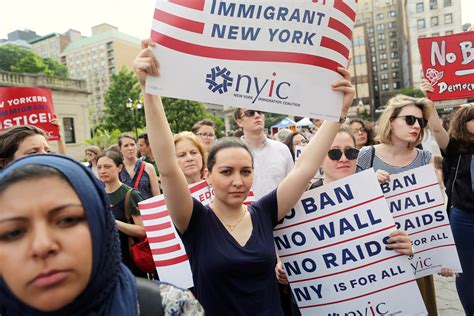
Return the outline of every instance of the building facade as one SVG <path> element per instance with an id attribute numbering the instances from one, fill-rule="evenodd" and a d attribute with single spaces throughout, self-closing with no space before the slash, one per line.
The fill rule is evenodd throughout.
<path id="1" fill-rule="evenodd" d="M 13 73 L 0 71 L 0 87 L 38 87 L 51 89 L 54 108 L 60 124 L 60 132 L 65 143 L 67 155 L 79 159 L 84 159 L 84 149 L 85 139 L 90 137 L 90 128 L 88 114 L 87 98 L 89 94 L 85 80 L 76 80 L 66 79 L 45 75 Z M 57 142 L 51 142 L 50 144 L 54 151 L 57 149 Z"/>
<path id="2" fill-rule="evenodd" d="M 61 56 L 64 50 L 73 40 L 77 40 L 82 38 L 80 32 L 74 30 L 70 30 L 64 34 L 55 33 L 51 33 L 47 35 L 29 41 L 30 46 L 37 54 L 43 58 L 52 58 L 56 60 L 61 61 Z"/>
<path id="3" fill-rule="evenodd" d="M 374 108 L 376 109 L 386 104 L 389 98 L 397 94 L 400 88 L 409 85 L 408 54 L 406 19 L 402 0 L 360 0 L 358 3 L 356 25 L 366 24 L 367 40 L 366 46 L 369 52 L 367 56 L 370 60 L 371 86 Z"/>
<path id="4" fill-rule="evenodd" d="M 446 35 L 462 32 L 463 28 L 461 20 L 461 0 L 405 0 L 406 11 L 408 16 L 409 42 L 411 66 L 410 76 L 412 85 L 418 87 L 423 77 L 420 54 L 418 48 L 418 38 L 430 37 Z"/>
<path id="5" fill-rule="evenodd" d="M 108 24 L 102 24 L 92 28 L 92 36 L 71 42 L 64 51 L 62 57 L 62 62 L 66 64 L 69 70 L 70 78 L 83 79 L 87 81 L 87 87 L 91 94 L 88 101 L 92 125 L 98 124 L 104 112 L 104 97 L 110 84 L 112 74 L 119 71 L 123 66 L 131 71 L 133 61 L 140 51 L 141 48 L 139 39 L 120 32 L 117 28 Z"/>

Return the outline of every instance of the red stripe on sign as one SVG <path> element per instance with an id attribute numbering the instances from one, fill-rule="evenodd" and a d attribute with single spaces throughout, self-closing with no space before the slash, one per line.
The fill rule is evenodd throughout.
<path id="1" fill-rule="evenodd" d="M 191 55 L 209 58 L 228 60 L 250 61 L 273 62 L 280 62 L 302 64 L 320 67 L 339 73 L 337 71 L 337 67 L 344 67 L 335 61 L 334 61 L 324 57 L 298 53 L 279 52 L 269 51 L 242 50 L 219 48 L 204 46 L 181 41 L 170 37 L 155 31 L 152 31 L 151 37 L 153 41 L 165 47 Z"/>
<path id="2" fill-rule="evenodd" d="M 139 210 L 147 210 L 149 209 L 161 207 L 166 205 L 166 203 L 164 199 L 160 200 L 159 201 L 142 204 L 139 205 Z"/>
<path id="3" fill-rule="evenodd" d="M 155 225 L 151 225 L 149 226 L 145 225 L 145 230 L 148 232 L 153 231 L 157 231 L 169 228 L 171 227 L 171 223 L 170 222 L 166 222 L 164 223 Z"/>
<path id="4" fill-rule="evenodd" d="M 183 255 L 175 258 L 164 260 L 155 261 L 155 266 L 157 267 L 161 267 L 173 265 L 183 262 L 187 261 L 188 259 L 187 255 Z"/>
<path id="5" fill-rule="evenodd" d="M 145 214 L 147 215 L 142 214 L 141 216 L 143 221 L 150 220 L 159 219 L 164 217 L 169 216 L 169 212 L 167 211 L 161 211 L 163 212 L 159 212 L 150 214 Z"/>
<path id="6" fill-rule="evenodd" d="M 190 191 L 191 194 L 196 192 L 197 191 L 198 191 L 208 186 L 208 185 L 207 181 L 203 181 L 203 182 L 194 187 L 191 188 Z"/>
<path id="7" fill-rule="evenodd" d="M 152 254 L 155 255 L 165 254 L 177 251 L 181 249 L 181 248 L 180 244 L 176 244 L 168 247 L 165 247 L 157 249 L 151 249 Z"/>
<path id="8" fill-rule="evenodd" d="M 170 3 L 172 3 L 189 8 L 201 11 L 205 10 L 204 9 L 205 0 L 169 0 Z"/>
<path id="9" fill-rule="evenodd" d="M 202 34 L 204 29 L 204 23 L 199 22 L 192 20 L 180 17 L 158 9 L 155 9 L 154 19 L 161 22 L 175 27 L 181 29 L 191 32 Z"/>
<path id="10" fill-rule="evenodd" d="M 167 241 L 172 240 L 176 238 L 174 233 L 170 233 L 162 236 L 150 237 L 148 239 L 149 244 L 154 243 Z"/>
<path id="11" fill-rule="evenodd" d="M 418 210 L 407 213 L 401 214 L 402 215 L 393 216 L 394 219 L 400 217 L 411 215 L 415 213 L 421 212 L 426 210 L 442 206 L 444 206 L 444 201 L 443 203 L 436 205 L 425 208 Z"/>
<path id="12" fill-rule="evenodd" d="M 345 3 L 344 4 L 343 0 L 335 0 L 334 3 L 334 8 L 335 8 L 343 13 L 347 16 L 353 21 L 355 21 L 356 15 L 356 14 L 352 9 L 352 8 Z"/>
<path id="13" fill-rule="evenodd" d="M 346 58 L 348 58 L 349 54 L 349 49 L 340 43 L 334 40 L 327 37 L 322 37 L 320 45 L 323 47 L 333 50 L 337 52 Z"/>
<path id="14" fill-rule="evenodd" d="M 453 244 L 444 244 L 446 245 L 442 245 L 433 247 L 426 249 L 425 249 L 418 251 L 415 252 L 415 255 L 431 250 L 440 248 L 449 247 L 454 247 L 457 245 Z"/>
<path id="15" fill-rule="evenodd" d="M 420 233 L 431 230 L 440 228 L 446 226 L 450 226 L 449 222 L 448 224 L 444 224 L 442 225 L 436 226 L 426 229 L 414 232 L 409 234 L 409 236 L 410 236 Z"/>
<path id="16" fill-rule="evenodd" d="M 409 190 L 396 194 L 389 196 L 384 197 L 387 199 L 388 199 L 401 195 L 416 191 L 420 190 L 433 186 L 439 185 L 439 183 L 437 182 L 432 184 L 431 184 L 417 188 Z"/>
<path id="17" fill-rule="evenodd" d="M 333 29 L 339 32 L 344 35 L 350 40 L 352 40 L 352 30 L 344 24 L 341 22 L 333 18 L 330 18 L 328 25 L 328 27 Z"/>

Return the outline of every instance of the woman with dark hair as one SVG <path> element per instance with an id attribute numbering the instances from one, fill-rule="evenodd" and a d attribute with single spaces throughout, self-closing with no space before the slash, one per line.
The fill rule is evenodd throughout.
<path id="1" fill-rule="evenodd" d="M 161 172 L 164 193 L 171 218 L 182 237 L 190 261 L 197 296 L 206 310 L 206 315 L 281 315 L 278 288 L 274 270 L 276 258 L 272 232 L 274 227 L 294 205 L 304 192 L 311 178 L 316 172 L 341 123 L 326 121 L 307 146 L 292 170 L 276 189 L 247 207 L 243 204 L 251 188 L 253 181 L 253 158 L 247 147 L 238 142 L 226 140 L 218 143 L 210 150 L 208 158 L 208 182 L 213 186 L 215 198 L 212 204 L 206 207 L 191 197 L 186 179 L 178 165 L 171 132 L 160 97 L 146 93 L 144 87 L 147 74 L 158 75 L 158 62 L 149 48 L 145 48 L 134 61 L 134 68 L 143 91 L 147 126 L 149 132 L 151 147 Z M 343 78 L 332 85 L 332 90 L 344 93 L 344 98 L 341 117 L 345 117 L 354 97 L 354 90 L 350 82 L 350 73 L 342 67 L 338 69 Z"/>
<path id="2" fill-rule="evenodd" d="M 97 160 L 97 167 L 100 180 L 105 183 L 105 190 L 110 201 L 110 207 L 115 219 L 116 224 L 118 229 L 121 247 L 122 261 L 132 272 L 136 276 L 146 277 L 146 274 L 140 270 L 134 265 L 130 254 L 129 239 L 132 238 L 142 239 L 146 237 L 144 226 L 138 209 L 138 205 L 143 199 L 139 191 L 131 188 L 120 181 L 119 175 L 123 167 L 123 161 L 121 156 L 117 153 L 113 151 L 108 151 L 98 155 Z"/>
<path id="3" fill-rule="evenodd" d="M 296 146 L 305 147 L 308 142 L 307 138 L 300 132 L 292 132 L 292 133 L 288 135 L 284 143 L 289 149 L 293 159 L 293 161 L 295 160 Z"/>
<path id="4" fill-rule="evenodd" d="M 97 163 L 97 158 L 100 153 L 101 153 L 101 149 L 99 147 L 95 146 L 88 146 L 85 150 L 86 159 L 87 161 L 87 165 L 92 172 L 97 176 L 98 176 Z"/>
<path id="5" fill-rule="evenodd" d="M 209 119 L 206 119 L 199 121 L 193 125 L 191 131 L 196 135 L 201 138 L 206 150 L 206 152 L 210 150 L 215 141 L 216 137 L 214 127 L 215 129 L 215 125 L 213 121 Z"/>
<path id="6" fill-rule="evenodd" d="M 180 290 L 172 286 L 135 278 L 121 262 L 120 249 L 115 221 L 109 209 L 109 202 L 101 185 L 94 175 L 82 164 L 64 156 L 39 154 L 19 159 L 5 168 L 0 179 L 0 315 L 5 316 L 30 315 L 114 315 L 122 316 L 157 315 L 203 315 L 203 310 L 189 292 Z"/>
<path id="7" fill-rule="evenodd" d="M 348 124 L 349 127 L 351 131 L 356 139 L 356 148 L 360 150 L 362 147 L 366 146 L 375 145 L 373 131 L 371 127 L 363 121 L 360 119 L 355 118 L 357 119 L 351 119 Z"/>
<path id="8" fill-rule="evenodd" d="M 51 151 L 44 131 L 32 125 L 24 125 L 22 126 L 16 126 L 8 129 L 0 133 L 0 167 L 4 167 L 9 163 L 26 155 L 41 153 L 50 153 Z"/>
<path id="9" fill-rule="evenodd" d="M 129 133 L 124 133 L 119 136 L 118 143 L 123 159 L 123 167 L 120 173 L 120 181 L 132 188 L 138 189 L 145 200 L 157 195 L 161 194 L 158 179 L 154 167 L 152 165 L 137 158 L 138 151 L 136 139 Z"/>
<path id="10" fill-rule="evenodd" d="M 456 285 L 458 294 L 466 315 L 474 315 L 474 249 L 472 245 L 474 238 L 474 104 L 464 104 L 456 111 L 451 120 L 449 131 L 445 131 L 433 103 L 432 115 L 428 119 L 437 142 L 444 156 L 443 165 L 443 170 L 448 198 L 448 205 L 450 205 L 450 222 L 463 272 L 457 274 Z M 425 93 L 434 91 L 429 81 L 424 78 L 420 88 Z"/>

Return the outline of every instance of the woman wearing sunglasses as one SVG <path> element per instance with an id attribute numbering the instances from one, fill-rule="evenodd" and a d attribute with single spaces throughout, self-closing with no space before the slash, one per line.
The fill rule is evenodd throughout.
<path id="1" fill-rule="evenodd" d="M 389 100 L 387 106 L 378 121 L 377 135 L 376 140 L 380 141 L 380 144 L 372 146 L 365 146 L 360 151 L 357 162 L 357 171 L 373 168 L 376 172 L 380 184 L 389 181 L 390 175 L 399 173 L 431 163 L 431 152 L 422 150 L 415 148 L 420 142 L 423 137 L 427 121 L 430 115 L 431 103 L 428 99 L 422 98 L 414 98 L 403 95 L 397 95 Z M 433 276 L 422 277 L 416 280 L 429 314 L 430 315 L 437 315 L 435 291 Z"/>

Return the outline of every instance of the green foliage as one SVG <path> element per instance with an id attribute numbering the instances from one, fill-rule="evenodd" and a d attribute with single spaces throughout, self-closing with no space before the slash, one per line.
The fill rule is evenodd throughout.
<path id="1" fill-rule="evenodd" d="M 265 113 L 265 128 L 269 129 L 272 126 L 279 122 L 288 115 L 269 113 Z"/>
<path id="2" fill-rule="evenodd" d="M 206 118 L 210 119 L 214 122 L 215 126 L 214 130 L 217 138 L 223 137 L 225 133 L 225 125 L 223 119 L 219 117 L 216 117 L 206 112 L 207 115 Z"/>
<path id="3" fill-rule="evenodd" d="M 122 132 L 120 130 L 116 129 L 110 131 L 103 129 L 97 129 L 94 134 L 92 138 L 85 139 L 85 143 L 89 145 L 93 145 L 97 146 L 103 150 L 107 149 L 110 145 L 117 143 L 118 138 Z"/>
<path id="4" fill-rule="evenodd" d="M 413 87 L 405 87 L 407 88 L 403 88 L 400 90 L 400 94 L 402 94 L 413 97 L 417 98 L 421 98 L 424 97 L 424 96 L 421 90 Z"/>
<path id="5" fill-rule="evenodd" d="M 361 111 L 360 112 L 358 108 L 357 111 L 357 117 L 363 120 L 370 120 L 371 118 L 370 119 L 370 114 L 369 110 L 365 108 Z"/>
<path id="6" fill-rule="evenodd" d="M 140 88 L 137 80 L 133 72 L 123 67 L 119 72 L 111 76 L 111 83 L 105 96 L 104 101 L 105 113 L 103 123 L 104 128 L 110 131 L 117 129 L 124 131 L 134 131 L 134 123 L 139 127 L 145 126 L 144 112 L 143 108 L 132 110 L 126 106 L 130 98 L 136 104 L 140 97 Z"/>
<path id="7" fill-rule="evenodd" d="M 20 60 L 29 55 L 34 55 L 33 51 L 18 46 L 16 45 L 8 44 L 6 45 L 0 46 L 0 70 L 7 71 L 12 71 L 11 68 L 20 61 Z"/>
<path id="8" fill-rule="evenodd" d="M 52 58 L 46 57 L 48 58 L 43 58 L 43 62 L 54 75 L 60 77 L 64 78 L 68 78 L 69 76 L 68 70 L 66 66 L 58 61 Z"/>
<path id="9" fill-rule="evenodd" d="M 49 58 L 42 58 L 33 51 L 15 45 L 7 44 L 9 45 L 0 46 L 0 70 L 6 71 L 26 73 L 36 74 L 40 73 L 48 75 L 52 75 L 64 78 L 68 77 L 67 67 L 56 60 Z"/>
<path id="10" fill-rule="evenodd" d="M 38 55 L 32 54 L 33 55 L 28 55 L 24 57 L 11 67 L 11 71 L 15 72 L 24 73 L 29 73 L 33 74 L 42 73 L 48 75 L 52 75 L 53 73 Z"/>
<path id="11" fill-rule="evenodd" d="M 173 133 L 177 133 L 183 131 L 190 131 L 192 127 L 196 122 L 206 118 L 212 119 L 217 125 L 216 130 L 223 131 L 223 122 L 214 117 L 206 111 L 204 105 L 198 102 L 193 101 L 170 98 L 163 98 L 163 103 L 167 118 L 171 129 Z"/>

